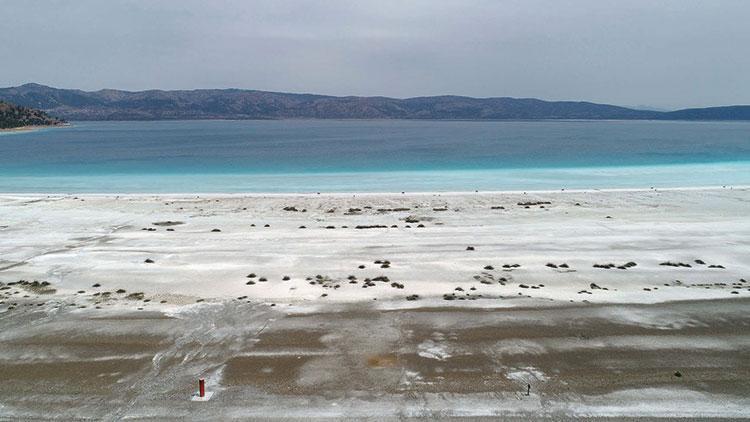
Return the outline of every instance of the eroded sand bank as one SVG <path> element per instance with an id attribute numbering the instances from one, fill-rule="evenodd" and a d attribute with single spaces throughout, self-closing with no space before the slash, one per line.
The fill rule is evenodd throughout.
<path id="1" fill-rule="evenodd" d="M 0 416 L 123 418 L 281 417 L 530 416 L 750 416 L 750 327 L 749 310 L 750 191 L 743 189 L 657 191 L 358 195 L 186 196 L 3 196 L 0 200 L 0 368 L 6 380 L 0 387 Z M 197 378 L 204 376 L 215 395 L 206 403 L 189 402 Z"/>

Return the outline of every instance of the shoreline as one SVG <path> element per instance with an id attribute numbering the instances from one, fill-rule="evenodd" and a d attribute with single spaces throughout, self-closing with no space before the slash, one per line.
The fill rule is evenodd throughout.
<path id="1" fill-rule="evenodd" d="M 277 174 L 227 173 L 143 173 L 130 175 L 126 173 L 106 174 L 14 174 L 10 165 L 6 174 L 0 171 L 0 193 L 5 194 L 28 194 L 49 195 L 62 193 L 95 195 L 221 195 L 225 196 L 248 195 L 294 195 L 307 194 L 372 195 L 393 193 L 424 194 L 484 193 L 579 191 L 674 189 L 743 188 L 750 185 L 750 161 L 652 166 L 629 166 L 576 168 L 467 170 L 331 173 L 281 173 Z"/>
<path id="2" fill-rule="evenodd" d="M 0 129 L 0 133 L 16 133 L 20 132 L 20 133 L 40 131 L 40 130 L 56 128 L 63 128 L 72 127 L 72 123 L 63 123 L 65 124 L 53 125 L 37 125 L 25 126 L 10 128 Z"/>
<path id="3" fill-rule="evenodd" d="M 137 198 L 141 197 L 146 198 L 162 197 L 167 198 L 190 198 L 194 197 L 213 198 L 261 198 L 270 197 L 286 198 L 299 197 L 304 198 L 325 197 L 338 197 L 342 198 L 355 197 L 400 196 L 434 196 L 515 195 L 519 194 L 528 195 L 540 194 L 613 193 L 619 192 L 624 193 L 667 192 L 695 191 L 734 190 L 744 191 L 750 189 L 750 185 L 726 185 L 724 186 L 666 187 L 642 188 L 617 188 L 559 189 L 476 191 L 467 190 L 463 191 L 430 191 L 398 192 L 394 191 L 384 192 L 277 192 L 247 192 L 243 193 L 227 192 L 196 192 L 174 193 L 151 193 L 145 192 L 123 193 L 101 193 L 79 192 L 48 193 L 42 192 L 0 192 L 0 198 L 47 197 L 67 197 L 72 196 L 96 198 Z"/>

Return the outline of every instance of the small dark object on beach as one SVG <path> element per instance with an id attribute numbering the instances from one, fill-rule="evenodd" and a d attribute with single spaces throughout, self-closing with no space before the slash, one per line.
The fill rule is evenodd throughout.
<path id="1" fill-rule="evenodd" d="M 419 224 L 418 223 L 417 228 L 423 228 L 426 226 L 423 224 Z"/>
<path id="2" fill-rule="evenodd" d="M 82 290 L 81 290 L 76 293 L 80 294 L 84 294 L 86 292 Z"/>
<path id="3" fill-rule="evenodd" d="M 282 279 L 282 281 L 289 281 L 290 279 L 290 277 L 288 276 L 283 276 Z"/>
<path id="4" fill-rule="evenodd" d="M 673 375 L 676 377 L 680 378 L 681 376 L 682 378 L 682 375 L 680 371 L 676 371 Z"/>
<path id="5" fill-rule="evenodd" d="M 211 232 L 221 232 L 221 230 L 217 228 L 213 229 L 212 228 Z"/>
<path id="6" fill-rule="evenodd" d="M 492 265 L 488 265 L 482 268 L 485 270 L 494 270 L 494 267 Z"/>
<path id="7" fill-rule="evenodd" d="M 91 286 L 95 288 L 101 287 L 102 286 L 98 283 L 96 283 Z"/>
<path id="8" fill-rule="evenodd" d="M 410 295 L 406 297 L 406 300 L 409 301 L 414 301 L 419 299 L 419 296 L 415 294 L 414 295 Z"/>
<path id="9" fill-rule="evenodd" d="M 696 262 L 694 263 L 701 265 L 706 265 L 706 264 L 703 260 L 697 259 L 693 261 Z"/>
<path id="10" fill-rule="evenodd" d="M 569 268 L 568 264 L 566 263 L 562 263 L 564 264 L 560 264 L 559 267 L 560 268 Z"/>
<path id="11" fill-rule="evenodd" d="M 126 293 L 126 290 L 124 289 L 118 289 L 116 292 L 116 293 L 121 294 Z"/>
<path id="12" fill-rule="evenodd" d="M 255 273 L 251 273 L 246 276 L 248 278 L 255 278 L 256 276 L 256 274 Z"/>
<path id="13" fill-rule="evenodd" d="M 260 282 L 266 282 L 267 280 L 267 278 L 263 277 L 261 277 L 257 280 Z"/>
<path id="14" fill-rule="evenodd" d="M 473 251 L 476 249 L 472 246 L 467 246 L 466 250 L 469 251 Z"/>
<path id="15" fill-rule="evenodd" d="M 270 224 L 265 224 L 264 226 L 265 228 L 269 228 L 270 226 Z"/>
<path id="16" fill-rule="evenodd" d="M 595 283 L 590 283 L 590 289 L 600 289 L 602 288 Z"/>
<path id="17" fill-rule="evenodd" d="M 364 269 L 365 267 L 365 265 L 359 265 L 358 268 L 360 269 Z"/>
<path id="18" fill-rule="evenodd" d="M 146 263 L 150 263 L 148 264 L 155 263 L 155 261 L 149 258 L 150 259 L 147 259 L 143 262 Z"/>
<path id="19" fill-rule="evenodd" d="M 457 287 L 453 290 L 458 291 L 462 291 L 463 293 L 464 289 L 460 287 Z"/>
<path id="20" fill-rule="evenodd" d="M 547 205 L 551 205 L 551 202 L 547 201 L 531 201 L 529 202 L 518 202 L 517 205 L 520 206 L 530 206 Z"/>
<path id="21" fill-rule="evenodd" d="M 708 268 L 715 268 L 720 269 L 724 269 L 726 268 L 722 265 L 709 265 Z"/>
<path id="22" fill-rule="evenodd" d="M 519 284 L 519 287 L 522 288 L 529 288 L 529 286 L 524 284 Z"/>
<path id="23" fill-rule="evenodd" d="M 166 231 L 170 232 L 174 232 L 174 229 L 170 228 L 167 228 Z"/>
<path id="24" fill-rule="evenodd" d="M 691 266 L 692 265 L 680 262 L 675 263 L 670 261 L 666 261 L 659 264 L 661 266 L 681 267 L 685 267 L 690 268 Z"/>
<path id="25" fill-rule="evenodd" d="M 326 297 L 329 295 L 326 293 L 324 293 L 320 296 L 322 297 Z"/>
<path id="26" fill-rule="evenodd" d="M 304 229 L 307 227 L 303 225 L 298 227 L 300 228 L 298 229 Z"/>
<path id="27" fill-rule="evenodd" d="M 547 263 L 546 266 L 550 268 L 558 268 L 558 266 L 556 264 L 552 263 Z"/>
<path id="28" fill-rule="evenodd" d="M 335 226 L 326 226 L 326 229 L 335 229 Z"/>

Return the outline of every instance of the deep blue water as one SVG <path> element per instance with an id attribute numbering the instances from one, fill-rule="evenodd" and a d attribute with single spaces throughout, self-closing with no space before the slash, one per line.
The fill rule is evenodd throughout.
<path id="1" fill-rule="evenodd" d="M 680 186 L 750 185 L 750 122 L 559 121 L 470 122 L 466 121 L 164 121 L 160 122 L 75 122 L 73 127 L 0 135 L 0 192 L 250 192 L 487 190 Z"/>

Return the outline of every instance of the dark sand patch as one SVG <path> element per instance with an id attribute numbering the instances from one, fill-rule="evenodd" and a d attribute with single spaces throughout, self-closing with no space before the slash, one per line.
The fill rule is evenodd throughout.
<path id="1" fill-rule="evenodd" d="M 261 334 L 258 342 L 253 350 L 270 350 L 299 349 L 324 349 L 325 346 L 320 339 L 323 333 L 318 331 L 311 331 L 301 329 L 289 330 L 269 331 Z"/>
<path id="2" fill-rule="evenodd" d="M 47 394 L 58 394 L 62 395 L 79 394 L 103 395 L 111 393 L 121 379 L 137 372 L 151 364 L 151 358 L 140 359 L 115 359 L 96 361 L 75 361 L 19 363 L 0 362 L 0 372 L 4 381 L 0 384 L 0 396 L 8 397 L 23 392 L 36 392 L 43 391 Z"/>
<path id="3" fill-rule="evenodd" d="M 274 356 L 247 356 L 235 357 L 228 360 L 224 371 L 223 384 L 228 386 L 245 385 L 251 385 L 268 392 L 279 394 L 293 394 L 300 393 L 302 388 L 297 385 L 297 380 L 301 367 L 310 360 L 312 356 L 294 355 L 278 355 Z"/>

